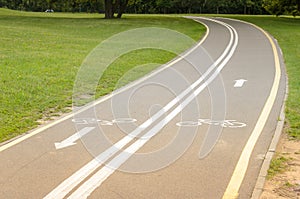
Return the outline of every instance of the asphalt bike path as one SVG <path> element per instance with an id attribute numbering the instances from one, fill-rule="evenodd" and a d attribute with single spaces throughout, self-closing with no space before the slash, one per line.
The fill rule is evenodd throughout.
<path id="1" fill-rule="evenodd" d="M 70 115 L 0 147 L 0 154 L 0 198 L 250 198 L 253 191 L 260 168 L 273 136 L 284 99 L 285 89 L 285 77 L 280 50 L 275 41 L 267 33 L 252 25 L 239 21 L 217 18 L 190 18 L 206 25 L 208 29 L 206 36 L 199 43 L 175 60 L 159 68 L 141 80 L 137 81 L 98 101 L 77 111 Z"/>

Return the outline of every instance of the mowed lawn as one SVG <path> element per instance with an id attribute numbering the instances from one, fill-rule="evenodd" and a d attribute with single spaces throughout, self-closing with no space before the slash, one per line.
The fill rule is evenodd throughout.
<path id="1" fill-rule="evenodd" d="M 103 20 L 103 15 L 95 14 L 44 13 L 33 13 L 14 11 L 0 8 L 0 99 L 0 142 L 8 140 L 38 126 L 41 120 L 47 120 L 54 116 L 70 111 L 72 104 L 72 94 L 75 78 L 82 62 L 89 53 L 102 41 L 120 32 L 141 27 L 158 27 L 171 29 L 187 35 L 197 41 L 205 32 L 205 27 L 191 20 L 171 16 L 167 17 L 157 16 L 126 16 L 120 20 Z M 116 61 L 104 75 L 100 81 L 97 96 L 105 95 L 114 90 L 119 78 L 133 67 L 149 63 L 165 63 L 172 59 L 175 55 L 169 52 L 148 49 L 133 52 Z M 139 78 L 157 66 L 140 68 L 137 74 L 133 78 Z M 183 46 L 182 51 L 187 50 Z"/>
<path id="2" fill-rule="evenodd" d="M 286 103 L 286 113 L 287 131 L 291 137 L 300 140 L 300 18 L 285 17 L 265 16 L 235 16 L 235 18 L 250 22 L 259 26 L 266 30 L 276 38 L 283 52 L 288 76 L 289 86 L 289 90 L 288 99 Z"/>

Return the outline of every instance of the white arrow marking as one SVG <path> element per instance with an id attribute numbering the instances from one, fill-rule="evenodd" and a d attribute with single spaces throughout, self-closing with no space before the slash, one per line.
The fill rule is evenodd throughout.
<path id="1" fill-rule="evenodd" d="M 241 80 L 235 80 L 235 84 L 234 87 L 237 88 L 243 87 L 244 83 L 248 81 L 244 79 L 239 79 Z"/>
<path id="2" fill-rule="evenodd" d="M 80 139 L 82 137 L 87 134 L 94 129 L 96 128 L 94 127 L 86 127 L 84 128 L 78 132 L 66 139 L 61 142 L 57 143 L 55 143 L 55 146 L 57 150 L 60 149 L 68 147 L 76 144 L 76 141 Z"/>

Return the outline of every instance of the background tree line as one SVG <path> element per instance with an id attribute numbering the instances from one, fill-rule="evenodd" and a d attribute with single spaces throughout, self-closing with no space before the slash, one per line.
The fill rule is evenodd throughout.
<path id="1" fill-rule="evenodd" d="M 205 13 L 228 14 L 265 14 L 269 13 L 274 15 L 291 14 L 295 16 L 300 14 L 300 0 L 0 0 L 0 7 L 6 7 L 12 9 L 30 11 L 44 11 L 47 9 L 52 9 L 57 12 L 74 12 L 105 13 L 107 18 L 121 17 L 124 12 L 128 13 L 147 14 L 151 14 L 160 13 L 164 14 L 179 13 Z"/>
<path id="2" fill-rule="evenodd" d="M 229 14 L 227 13 L 236 14 L 262 14 L 266 13 L 264 8 L 262 6 L 262 0 L 130 0 L 128 4 L 128 11 L 134 13 L 179 13 L 177 14 L 184 13 L 204 13 Z"/>
<path id="3" fill-rule="evenodd" d="M 48 9 L 52 9 L 56 12 L 87 12 L 91 13 L 100 12 L 104 12 L 104 1 L 102 0 L 0 0 L 0 7 L 5 7 L 10 9 L 27 11 L 31 11 L 42 12 Z"/>

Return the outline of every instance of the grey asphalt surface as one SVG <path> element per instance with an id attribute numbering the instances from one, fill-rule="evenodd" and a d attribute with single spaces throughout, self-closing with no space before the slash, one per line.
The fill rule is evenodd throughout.
<path id="1" fill-rule="evenodd" d="M 224 19 L 216 19 L 230 25 L 237 31 L 238 37 L 238 43 L 233 55 L 217 77 L 178 114 L 177 114 L 152 138 L 130 158 L 98 186 L 92 192 L 89 198 L 222 198 L 241 153 L 255 126 L 272 88 L 275 74 L 274 57 L 270 43 L 267 38 L 260 30 L 246 23 Z M 209 26 L 209 34 L 202 44 L 187 56 L 188 63 L 183 60 L 131 87 L 76 115 L 75 119 L 80 122 L 84 118 L 94 118 L 101 120 L 113 121 L 117 119 L 128 118 L 135 119 L 132 123 L 115 122 L 110 125 L 103 125 L 103 121 L 86 124 L 75 124 L 73 118 L 65 120 L 24 141 L 5 150 L 0 153 L 0 198 L 42 198 L 46 196 L 76 172 L 112 145 L 119 141 L 176 97 L 203 75 L 210 65 L 221 56 L 230 42 L 230 30 L 223 25 L 206 19 L 195 19 Z M 252 154 L 247 172 L 239 191 L 239 198 L 250 198 L 265 155 L 272 139 L 283 102 L 285 91 L 285 70 L 282 63 L 282 71 L 280 83 L 276 100 L 265 126 Z M 67 138 L 86 126 L 94 126 L 95 128 L 74 145 L 56 151 L 54 144 Z M 218 125 L 210 124 L 194 125 L 200 119 L 209 119 L 214 120 L 235 120 L 247 126 L 239 128 L 222 127 Z M 86 178 L 73 187 L 65 196 L 70 197 L 103 168 L 102 164 Z M 174 108 L 173 107 L 147 128 L 145 133 L 161 121 L 164 121 Z M 241 88 L 234 88 L 235 81 L 240 79 L 248 80 Z M 121 150 L 105 162 L 109 169 L 112 165 L 108 163 L 121 154 Z M 204 158 L 199 158 L 200 150 L 209 152 Z M 188 121 L 190 125 L 179 127 L 178 122 Z M 139 137 L 129 142 L 126 146 L 132 145 Z M 188 97 L 184 97 L 176 105 L 180 105 Z"/>

